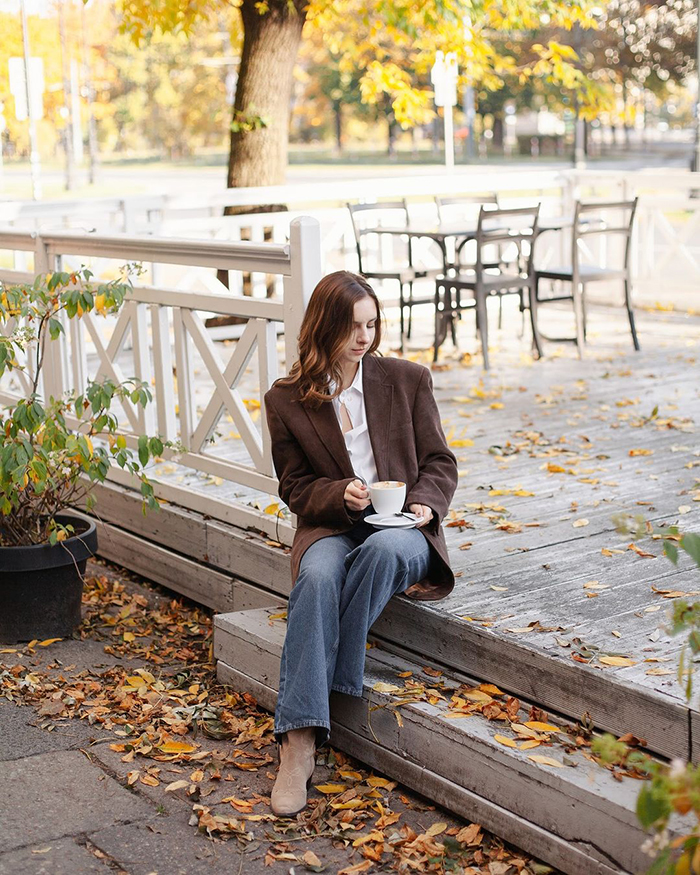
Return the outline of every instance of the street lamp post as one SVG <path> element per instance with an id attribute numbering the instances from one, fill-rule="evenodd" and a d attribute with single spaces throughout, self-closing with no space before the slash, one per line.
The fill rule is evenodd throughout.
<path id="1" fill-rule="evenodd" d="M 441 51 L 437 51 L 435 62 L 431 70 L 431 81 L 434 87 L 434 101 L 437 107 L 442 106 L 444 111 L 445 166 L 450 170 L 454 167 L 453 107 L 457 102 L 457 88 L 458 70 L 455 52 L 450 52 L 446 55 Z"/>

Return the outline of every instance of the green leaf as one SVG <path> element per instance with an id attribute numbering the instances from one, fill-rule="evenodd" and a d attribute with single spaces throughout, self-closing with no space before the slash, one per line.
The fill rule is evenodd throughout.
<path id="1" fill-rule="evenodd" d="M 646 784 L 641 786 L 636 806 L 637 816 L 643 827 L 647 829 L 658 822 L 667 819 L 671 812 L 671 807 L 668 798 L 661 793 L 660 788 L 652 783 L 650 786 Z"/>
<path id="2" fill-rule="evenodd" d="M 64 333 L 64 329 L 63 326 L 59 320 L 53 317 L 51 317 L 48 324 L 49 330 L 50 335 L 53 340 L 57 339 L 61 333 Z"/>
<path id="3" fill-rule="evenodd" d="M 139 461 L 144 468 L 148 462 L 149 458 L 148 437 L 141 435 L 138 440 L 138 453 Z"/>
<path id="4" fill-rule="evenodd" d="M 678 560 L 678 550 L 677 545 L 670 541 L 665 541 L 663 549 L 665 554 L 674 565 L 676 565 Z"/>
<path id="5" fill-rule="evenodd" d="M 687 533 L 682 538 L 680 542 L 680 546 L 694 561 L 700 568 L 700 535 L 691 533 Z"/>

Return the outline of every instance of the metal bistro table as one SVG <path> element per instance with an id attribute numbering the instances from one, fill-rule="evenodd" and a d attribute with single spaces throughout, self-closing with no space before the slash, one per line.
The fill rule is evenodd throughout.
<path id="1" fill-rule="evenodd" d="M 375 229 L 377 234 L 385 234 L 393 236 L 404 236 L 415 239 L 426 238 L 436 243 L 441 251 L 445 276 L 459 270 L 459 255 L 464 246 L 471 240 L 476 239 L 478 223 L 477 218 L 466 220 L 456 220 L 441 222 L 414 220 L 403 226 L 380 226 Z M 453 311 L 446 307 L 440 312 L 437 288 L 435 293 L 436 325 L 435 348 L 441 343 L 449 328 L 453 342 L 456 346 L 456 330 Z M 536 237 L 547 231 L 559 231 L 573 227 L 573 216 L 539 216 Z M 454 260 L 451 260 L 448 248 L 448 240 L 453 240 Z"/>

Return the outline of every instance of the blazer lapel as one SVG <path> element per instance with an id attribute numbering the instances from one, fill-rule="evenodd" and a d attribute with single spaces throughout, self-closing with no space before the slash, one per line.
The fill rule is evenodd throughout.
<path id="1" fill-rule="evenodd" d="M 343 478 L 352 477 L 354 473 L 342 432 L 332 403 L 324 402 L 318 409 L 310 410 L 301 405 L 323 444 L 327 449 L 338 467 Z"/>
<path id="2" fill-rule="evenodd" d="M 393 394 L 393 385 L 384 382 L 385 372 L 381 365 L 380 360 L 372 356 L 367 356 L 363 361 L 363 386 L 365 407 L 370 439 L 378 475 L 380 480 L 390 479 L 389 464 L 389 443 Z"/>

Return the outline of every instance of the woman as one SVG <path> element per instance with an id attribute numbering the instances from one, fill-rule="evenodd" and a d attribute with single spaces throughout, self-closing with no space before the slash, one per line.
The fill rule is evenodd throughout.
<path id="1" fill-rule="evenodd" d="M 456 461 L 446 444 L 433 394 L 430 372 L 419 364 L 375 355 L 381 341 L 381 309 L 376 294 L 363 277 L 342 270 L 322 278 L 311 297 L 299 335 L 299 358 L 286 378 L 277 381 L 264 398 L 281 498 L 299 519 L 291 554 L 294 585 L 289 599 L 287 632 L 282 657 L 275 727 L 281 764 L 270 801 L 276 815 L 291 816 L 303 810 L 314 767 L 316 745 L 325 743 L 330 735 L 329 695 L 332 690 L 361 697 L 367 632 L 393 594 L 403 592 L 415 598 L 434 599 L 447 595 L 454 584 L 440 522 L 447 511 L 457 483 Z M 406 483 L 406 509 L 421 518 L 415 528 L 380 530 L 363 521 L 371 510 L 367 484 L 390 479 Z"/>

